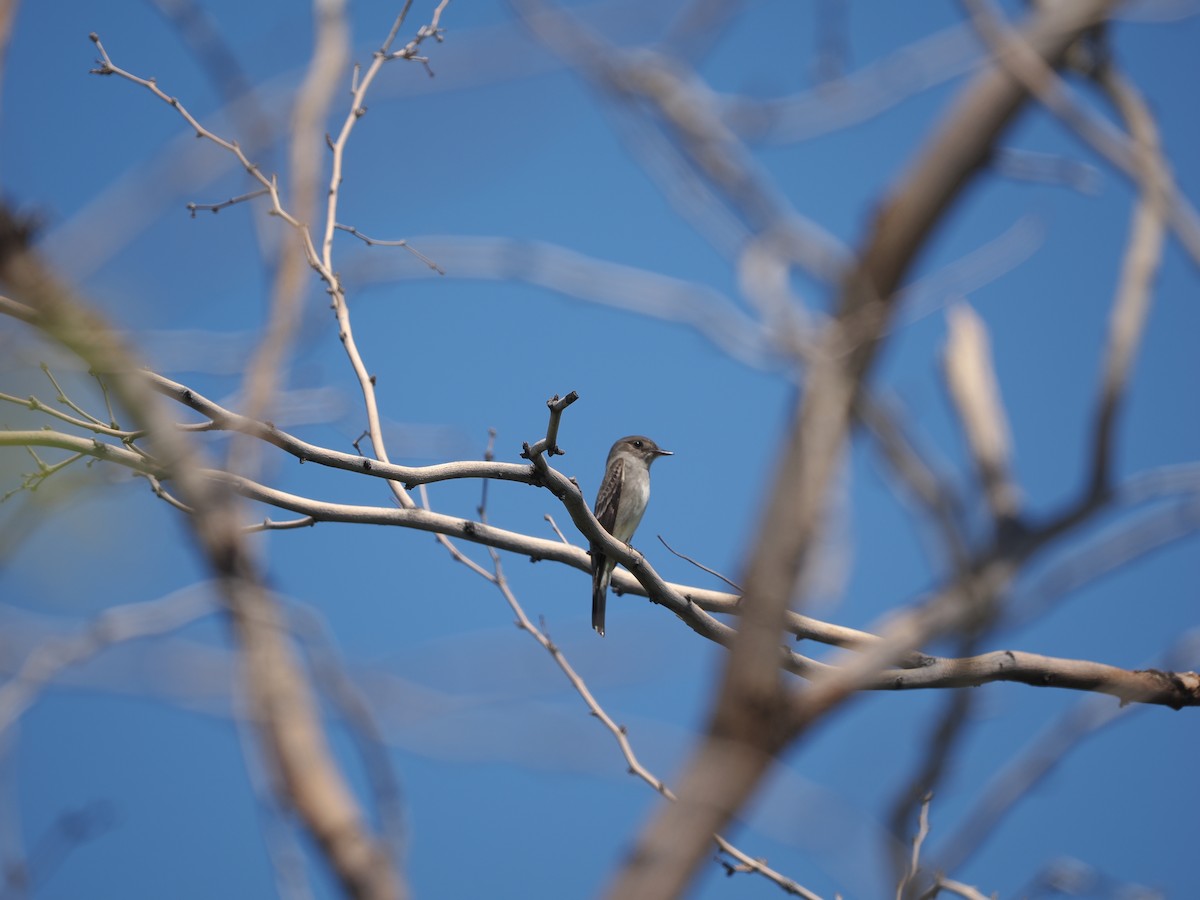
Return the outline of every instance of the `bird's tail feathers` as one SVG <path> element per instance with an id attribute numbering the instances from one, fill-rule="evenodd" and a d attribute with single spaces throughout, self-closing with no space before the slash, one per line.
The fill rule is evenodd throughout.
<path id="1" fill-rule="evenodd" d="M 612 568 L 606 559 L 593 551 L 593 562 L 592 626 L 602 637 L 605 632 L 606 604 L 608 588 L 611 578 Z"/>

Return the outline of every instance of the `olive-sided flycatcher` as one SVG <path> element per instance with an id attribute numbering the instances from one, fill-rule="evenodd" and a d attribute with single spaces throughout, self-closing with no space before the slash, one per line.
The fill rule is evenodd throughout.
<path id="1" fill-rule="evenodd" d="M 595 502 L 594 513 L 601 525 L 615 538 L 628 545 L 643 516 L 650 494 L 650 465 L 659 457 L 674 454 L 660 448 L 649 437 L 635 435 L 622 438 L 613 445 L 607 459 L 605 474 Z M 591 548 L 593 579 L 592 626 L 600 635 L 604 636 L 607 593 L 615 560 L 606 557 L 594 543 Z"/>

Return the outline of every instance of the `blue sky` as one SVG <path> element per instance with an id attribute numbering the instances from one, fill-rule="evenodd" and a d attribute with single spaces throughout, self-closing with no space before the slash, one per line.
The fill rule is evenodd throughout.
<path id="1" fill-rule="evenodd" d="M 557 465 L 593 496 L 610 443 L 624 433 L 646 432 L 677 455 L 656 465 L 653 498 L 636 543 L 669 580 L 719 586 L 664 550 L 653 537 L 736 577 L 794 394 L 780 366 L 727 356 L 718 335 L 648 314 L 638 289 L 610 291 L 589 269 L 572 282 L 587 298 L 556 291 L 581 257 L 659 274 L 710 290 L 729 310 L 750 315 L 733 263 L 677 210 L 644 166 L 635 119 L 533 42 L 504 3 L 455 3 L 444 13 L 445 43 L 426 45 L 433 72 L 399 62 L 385 67 L 351 140 L 339 219 L 378 239 L 407 238 L 448 270 L 439 278 L 402 251 L 338 239 L 358 343 L 377 382 L 393 458 L 415 463 L 480 456 L 494 427 L 497 458 L 511 461 L 545 430 L 547 397 L 576 389 L 582 398 L 564 416 Z M 572 897 L 596 894 L 658 799 L 639 783 L 543 652 L 514 628 L 499 592 L 447 557 L 428 534 L 324 524 L 258 537 L 273 587 L 322 617 L 344 663 L 376 704 L 404 799 L 407 874 L 419 896 Z M 43 249 L 166 374 L 231 405 L 265 312 L 271 274 L 261 261 L 254 230 L 275 241 L 279 223 L 245 204 L 191 219 L 185 204 L 218 202 L 248 189 L 226 153 L 194 138 L 172 110 L 130 82 L 90 75 L 95 30 L 116 64 L 157 81 L 217 132 L 237 136 L 210 77 L 151 3 L 23 3 L 4 72 L 0 164 L 6 198 L 43 216 Z M 115 648 L 45 692 L 2 747 L 0 846 L 7 859 L 40 849 L 34 896 L 263 896 L 277 885 L 267 836 L 289 832 L 254 793 L 263 780 L 231 715 L 226 628 L 213 616 L 165 639 Z M 1014 439 L 1016 475 L 1029 511 L 1049 515 L 1081 489 L 1107 319 L 1128 225 L 1131 188 L 1046 114 L 1027 111 L 1002 144 L 1098 167 L 1095 193 L 987 175 L 967 190 L 922 255 L 911 279 L 920 283 L 875 373 L 875 383 L 962 487 L 971 485 L 963 445 L 939 375 L 947 303 L 964 296 L 986 321 Z M 955 877 L 1011 897 L 1054 858 L 1077 857 L 1110 878 L 1186 897 L 1200 895 L 1192 848 L 1199 785 L 1196 715 L 1155 708 L 1136 711 L 1074 751 Z M 744 849 L 825 896 L 870 897 L 887 890 L 880 835 L 891 800 L 913 774 L 944 693 L 864 696 L 794 747 L 731 836 Z M 52 629 L 74 630 L 111 605 L 158 599 L 204 578 L 179 517 L 139 483 L 97 465 L 0 508 L 6 523 L 23 516 L 0 569 L 4 631 L 26 646 Z M 530 617 L 540 617 L 652 769 L 670 781 L 700 730 L 723 656 L 664 611 L 637 598 L 612 598 L 604 641 L 588 628 L 588 578 L 577 571 L 506 557 L 506 570 Z M 1144 668 L 1197 622 L 1197 542 L 1193 536 L 1061 599 L 1045 617 L 989 637 L 988 645 Z M 853 247 L 877 204 L 964 82 L 957 76 L 845 131 L 753 145 L 754 158 L 796 210 Z M 864 628 L 939 580 L 926 538 L 868 444 L 854 445 L 835 493 L 838 523 L 816 615 Z M 1196 266 L 1169 243 L 1120 430 L 1117 465 L 1122 478 L 1199 456 Z M 1150 2 L 1113 27 L 1117 59 L 1151 100 L 1181 190 L 1200 197 L 1194 98 L 1200 21 Z M 950 838 L 988 778 L 1086 696 L 996 684 L 976 691 L 970 734 L 932 808 L 931 848 Z M 767 98 L 812 88 L 815 44 L 812 3 L 750 3 L 698 66 L 718 91 Z M 286 383 L 299 403 L 275 419 L 307 440 L 349 451 L 365 420 L 325 297 L 314 277 Z M 206 4 L 273 123 L 284 121 L 311 47 L 311 22 L 298 4 Z M 855 70 L 962 19 L 957 3 L 847 5 L 848 68 Z M 100 401 L 63 357 L 4 322 L 1 391 L 52 397 L 37 364 L 45 359 L 89 405 Z M 282 489 L 338 502 L 389 505 L 383 485 L 269 456 L 268 479 Z M 547 492 L 493 483 L 488 517 L 502 527 L 552 538 L 543 514 L 570 523 Z M 661 37 L 675 7 L 623 3 L 585 7 L 598 29 L 624 47 Z M 778 887 L 709 865 L 696 883 L 696 897 L 777 897 Z M 561 261 L 531 281 L 482 278 L 468 238 L 510 240 L 488 246 L 514 272 L 528 259 Z M 366 63 L 396 11 L 376 2 L 352 10 L 355 58 Z M 104 828 L 57 858 L 49 834 L 67 811 L 93 805 Z M 472 517 L 479 485 L 455 482 L 429 490 L 436 510 Z M 994 277 L 947 277 L 947 267 L 984 247 L 999 259 Z M 0 454 L 0 489 L 15 486 L 29 459 L 9 449 Z M 335 728 L 338 753 L 360 788 L 366 780 L 348 734 Z M 830 300 L 820 285 L 797 277 L 793 286 L 815 310 Z M 316 896 L 334 895 L 327 872 L 308 866 Z M 255 157 L 279 171 L 287 152 L 275 143 Z M 13 406 L 0 423 L 20 429 L 34 420 Z M 405 35 L 432 11 L 417 0 Z"/>

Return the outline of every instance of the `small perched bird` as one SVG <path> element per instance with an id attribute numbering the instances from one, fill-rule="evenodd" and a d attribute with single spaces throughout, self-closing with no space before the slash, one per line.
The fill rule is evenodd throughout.
<path id="1" fill-rule="evenodd" d="M 607 459 L 605 474 L 595 502 L 594 513 L 601 525 L 615 538 L 628 544 L 643 517 L 650 494 L 649 466 L 659 457 L 674 454 L 658 447 L 654 441 L 644 436 L 634 435 L 622 438 L 612 446 Z M 607 593 L 615 560 L 606 557 L 597 545 L 591 547 L 593 579 L 592 626 L 602 637 L 605 632 L 605 617 Z"/>

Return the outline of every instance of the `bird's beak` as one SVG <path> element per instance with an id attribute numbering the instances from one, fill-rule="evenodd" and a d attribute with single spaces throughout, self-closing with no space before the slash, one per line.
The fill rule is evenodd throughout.
<path id="1" fill-rule="evenodd" d="M 667 456 L 674 455 L 672 451 L 669 451 L 661 449 L 657 449 L 655 452 L 656 456 Z"/>

